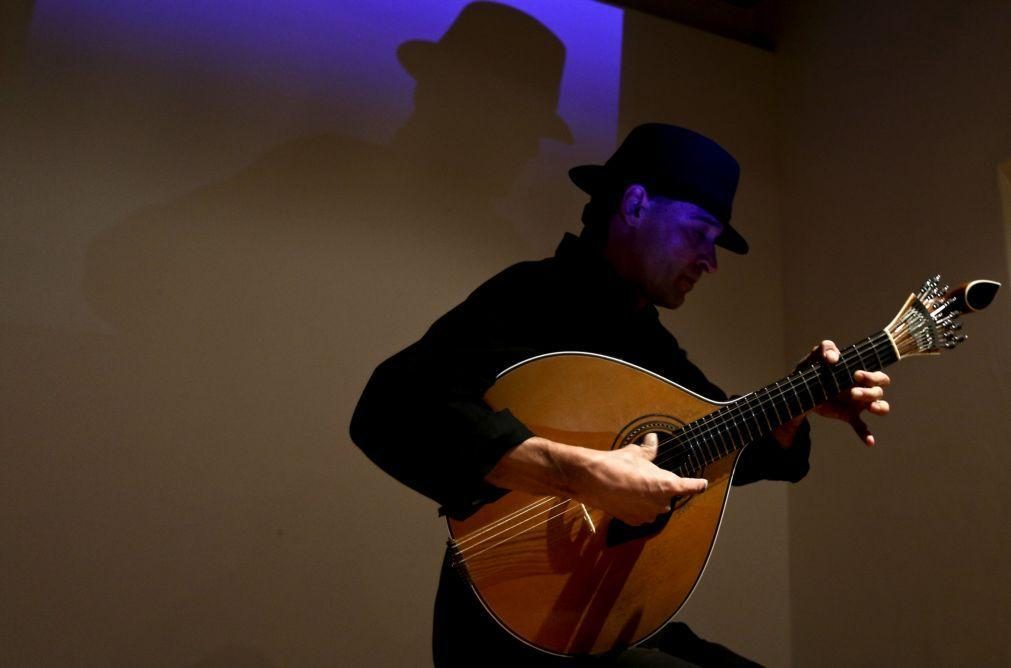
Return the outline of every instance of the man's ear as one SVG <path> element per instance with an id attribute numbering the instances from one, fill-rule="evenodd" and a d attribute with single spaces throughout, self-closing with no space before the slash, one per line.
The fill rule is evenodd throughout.
<path id="1" fill-rule="evenodd" d="M 626 188 L 622 198 L 620 209 L 620 214 L 623 221 L 632 226 L 636 227 L 641 223 L 644 211 L 647 209 L 649 204 L 647 192 L 643 186 L 638 184 L 632 184 Z"/>

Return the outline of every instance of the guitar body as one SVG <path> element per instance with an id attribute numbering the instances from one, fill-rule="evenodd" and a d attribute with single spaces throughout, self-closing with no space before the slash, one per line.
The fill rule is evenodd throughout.
<path id="1" fill-rule="evenodd" d="M 460 568 L 489 613 L 513 636 L 543 651 L 563 655 L 595 654 L 635 644 L 659 630 L 683 605 L 698 582 L 714 545 L 738 451 L 690 474 L 710 481 L 706 493 L 677 500 L 671 513 L 645 528 L 631 528 L 604 513 L 571 500 L 511 492 L 462 521 L 450 520 L 451 544 Z M 658 430 L 660 437 L 725 405 L 703 398 L 667 380 L 620 360 L 584 353 L 546 355 L 528 360 L 504 372 L 484 398 L 493 409 L 507 408 L 537 435 L 559 442 L 604 450 L 639 441 L 645 433 Z"/>

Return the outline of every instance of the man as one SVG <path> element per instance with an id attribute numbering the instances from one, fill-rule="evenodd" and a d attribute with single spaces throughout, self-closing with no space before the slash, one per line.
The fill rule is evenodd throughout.
<path id="1" fill-rule="evenodd" d="M 592 352 L 619 358 L 654 372 L 713 400 L 727 399 L 694 365 L 659 321 L 656 306 L 677 309 L 702 275 L 717 270 L 716 245 L 744 255 L 748 243 L 729 223 L 740 169 L 733 157 L 713 141 L 689 130 L 660 123 L 636 127 L 606 164 L 571 169 L 570 178 L 592 197 L 583 214 L 584 230 L 579 238 L 567 234 L 553 258 L 513 265 L 478 288 L 469 298 L 437 321 L 421 340 L 381 364 L 369 382 L 351 422 L 352 437 L 371 459 L 400 480 L 441 503 L 449 516 L 464 516 L 508 490 L 569 497 L 637 526 L 669 510 L 670 498 L 704 491 L 706 480 L 678 476 L 655 465 L 656 437 L 612 451 L 591 450 L 538 437 L 506 410 L 494 412 L 481 399 L 499 371 L 534 355 L 563 350 Z M 534 653 L 510 638 L 490 621 L 457 573 L 445 566 L 436 606 L 434 646 L 436 665 L 557 665 L 558 659 Z M 743 449 L 734 476 L 734 485 L 765 479 L 797 481 L 807 473 L 810 444 L 806 419 L 798 418 Z M 670 624 L 641 648 L 587 661 L 634 665 L 752 665 L 720 645 L 700 640 L 684 624 Z M 848 420 L 868 446 L 874 441 L 859 415 L 865 409 L 882 416 L 890 410 L 882 394 L 890 379 L 882 372 L 856 372 L 857 387 L 816 410 L 824 415 Z M 811 353 L 833 364 L 840 352 L 826 340 Z"/>

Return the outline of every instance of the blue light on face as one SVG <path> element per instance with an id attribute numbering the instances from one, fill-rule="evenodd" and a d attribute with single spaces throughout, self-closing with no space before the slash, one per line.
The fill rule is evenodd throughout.
<path id="1" fill-rule="evenodd" d="M 413 0 L 409 2 L 335 3 L 329 0 L 301 0 L 273 3 L 227 0 L 208 2 L 169 0 L 106 0 L 82 3 L 69 0 L 39 0 L 35 8 L 30 45 L 35 55 L 51 59 L 55 53 L 77 64 L 95 61 L 155 69 L 167 80 L 197 76 L 248 85 L 280 95 L 322 102 L 339 111 L 342 132 L 351 129 L 362 139 L 383 140 L 410 114 L 414 82 L 397 61 L 396 48 L 406 40 L 438 40 L 469 1 L 461 0 Z M 569 125 L 578 142 L 588 140 L 609 148 L 616 130 L 620 67 L 622 11 L 597 3 L 563 3 L 556 0 L 512 0 L 505 3 L 531 15 L 558 36 L 566 46 L 567 56 L 558 111 Z"/>

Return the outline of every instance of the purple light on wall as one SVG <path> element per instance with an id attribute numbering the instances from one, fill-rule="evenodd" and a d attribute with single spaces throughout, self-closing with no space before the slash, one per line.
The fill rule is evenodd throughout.
<path id="1" fill-rule="evenodd" d="M 468 2 L 464 0 L 414 0 L 410 2 L 334 2 L 327 0 L 298 0 L 282 3 L 218 0 L 214 2 L 167 0 L 106 0 L 81 3 L 70 0 L 38 0 L 33 18 L 30 46 L 34 57 L 69 65 L 92 62 L 158 69 L 159 76 L 236 82 L 281 96 L 317 100 L 340 110 L 341 130 L 352 128 L 361 139 L 384 141 L 410 112 L 413 81 L 396 60 L 396 46 L 410 39 L 438 40 Z M 505 3 L 532 15 L 556 34 L 568 48 L 559 109 L 579 142 L 601 140 L 609 147 L 616 129 L 620 68 L 622 11 L 599 3 L 546 0 L 512 0 Z"/>

